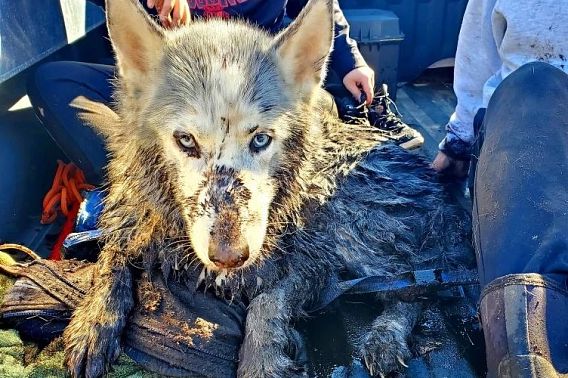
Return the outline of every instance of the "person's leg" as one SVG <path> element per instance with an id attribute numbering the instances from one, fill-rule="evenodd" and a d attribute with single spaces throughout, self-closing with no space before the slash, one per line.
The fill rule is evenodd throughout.
<path id="1" fill-rule="evenodd" d="M 83 96 L 91 100 L 108 104 L 111 100 L 112 88 L 111 81 L 114 76 L 114 67 L 110 66 L 75 62 L 53 62 L 42 65 L 32 74 L 28 83 L 28 95 L 38 117 L 54 140 L 71 160 L 84 171 L 88 181 L 93 184 L 101 184 L 103 177 L 103 170 L 107 160 L 106 153 L 102 138 L 93 130 L 78 118 L 77 110 L 69 105 L 77 96 Z"/>
<path id="2" fill-rule="evenodd" d="M 349 123 L 353 121 L 352 116 L 358 119 L 362 119 L 366 117 L 363 107 L 358 104 L 347 89 L 345 87 L 336 72 L 330 69 L 327 73 L 326 78 L 323 84 L 323 88 L 328 94 L 326 101 L 332 100 L 334 111 L 343 121 Z M 360 122 L 360 120 L 355 120 L 355 122 Z"/>
<path id="3" fill-rule="evenodd" d="M 483 126 L 484 140 L 476 170 L 474 189 L 473 230 L 480 280 L 483 290 L 480 305 L 480 310 L 487 350 L 488 377 L 548 377 L 568 373 L 568 323 L 565 319 L 568 310 L 568 75 L 553 67 L 542 63 L 532 63 L 522 67 L 504 80 L 492 97 L 485 116 Z"/>

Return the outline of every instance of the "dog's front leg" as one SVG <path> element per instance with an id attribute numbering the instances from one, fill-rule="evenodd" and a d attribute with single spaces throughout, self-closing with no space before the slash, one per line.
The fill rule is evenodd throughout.
<path id="1" fill-rule="evenodd" d="M 287 293 L 285 289 L 280 287 L 271 291 L 261 294 L 251 301 L 246 320 L 246 328 L 244 341 L 240 349 L 240 359 L 238 371 L 238 376 L 242 378 L 255 377 L 268 377 L 272 378 L 283 377 L 300 377 L 307 376 L 303 369 L 295 363 L 289 354 L 291 349 L 290 322 L 293 316 L 293 310 L 290 298 L 294 297 L 294 293 Z"/>
<path id="2" fill-rule="evenodd" d="M 385 305 L 385 309 L 381 315 L 374 320 L 371 330 L 363 338 L 361 354 L 371 375 L 383 377 L 394 371 L 400 371 L 405 366 L 405 361 L 412 356 L 407 344 L 407 339 L 410 335 L 422 311 L 422 304 L 418 303 L 402 302 L 392 302 Z"/>
<path id="3" fill-rule="evenodd" d="M 126 318 L 133 305 L 132 281 L 131 274 L 127 265 L 127 254 L 123 251 L 114 251 L 109 248 L 105 248 L 97 265 L 97 273 L 94 279 L 94 284 L 72 316 L 70 323 L 64 332 L 65 354 L 65 362 L 72 376 L 92 378 L 101 376 L 108 371 L 111 363 L 118 357 L 120 350 L 120 337 L 125 324 Z"/>

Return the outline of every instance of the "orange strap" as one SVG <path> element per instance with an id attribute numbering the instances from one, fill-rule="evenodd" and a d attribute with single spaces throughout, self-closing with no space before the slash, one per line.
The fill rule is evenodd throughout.
<path id="1" fill-rule="evenodd" d="M 60 259 L 60 250 L 66 236 L 72 231 L 72 227 L 78 212 L 79 206 L 83 199 L 79 190 L 91 190 L 95 187 L 85 182 L 85 177 L 82 171 L 72 163 L 66 164 L 59 160 L 57 160 L 58 165 L 52 185 L 43 200 L 43 209 L 41 219 L 41 224 L 49 224 L 55 221 L 60 212 L 67 218 L 64 227 L 53 248 L 50 258 L 55 259 Z"/>

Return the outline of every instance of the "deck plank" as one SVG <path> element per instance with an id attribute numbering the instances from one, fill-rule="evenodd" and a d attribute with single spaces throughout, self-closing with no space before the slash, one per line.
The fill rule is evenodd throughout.
<path id="1" fill-rule="evenodd" d="M 424 146 L 416 152 L 424 155 L 431 160 L 438 151 L 438 145 L 445 135 L 445 126 L 454 110 L 457 102 L 446 70 L 437 72 L 428 72 L 414 83 L 408 83 L 398 89 L 396 104 L 404 122 L 421 132 L 424 137 Z M 471 211 L 471 202 L 464 182 L 448 184 L 448 189 L 452 195 L 464 209 Z"/>

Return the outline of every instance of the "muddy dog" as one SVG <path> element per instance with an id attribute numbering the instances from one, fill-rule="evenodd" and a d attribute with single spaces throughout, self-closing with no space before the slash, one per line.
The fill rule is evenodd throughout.
<path id="1" fill-rule="evenodd" d="M 135 0 L 107 0 L 108 27 L 118 62 L 119 77 L 116 83 L 116 116 L 91 116 L 90 121 L 105 135 L 111 156 L 108 171 L 109 190 L 100 225 L 107 232 L 93 288 L 73 316 L 64 334 L 67 364 L 73 376 L 97 377 L 105 373 L 119 353 L 121 332 L 134 302 L 132 270 L 135 265 L 149 270 L 159 265 L 166 275 L 182 276 L 185 269 L 203 268 L 203 278 L 249 303 L 238 373 L 241 377 L 289 377 L 304 374 L 286 352 L 292 325 L 318 297 L 332 275 L 352 277 L 374 274 L 386 276 L 438 263 L 457 264 L 469 251 L 457 210 L 444 204 L 444 195 L 424 160 L 395 147 L 381 146 L 383 139 L 377 131 L 364 125 L 344 125 L 320 106 L 325 95 L 320 88 L 333 41 L 332 0 L 311 0 L 294 23 L 275 37 L 242 22 L 219 20 L 196 21 L 184 28 L 166 32 L 152 21 Z M 401 369 L 410 354 L 407 340 L 422 310 L 422 304 L 391 298 L 379 298 L 386 306 L 362 341 L 360 352 L 373 376 Z"/>

